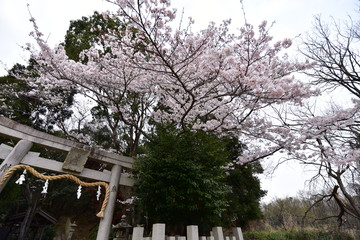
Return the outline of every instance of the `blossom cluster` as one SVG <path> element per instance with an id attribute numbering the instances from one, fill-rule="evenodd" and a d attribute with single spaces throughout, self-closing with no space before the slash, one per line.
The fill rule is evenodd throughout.
<path id="1" fill-rule="evenodd" d="M 232 21 L 227 20 L 218 26 L 211 22 L 206 29 L 196 32 L 191 31 L 192 20 L 185 28 L 172 29 L 172 22 L 176 16 L 176 10 L 171 8 L 169 1 L 163 0 L 118 0 L 112 2 L 118 6 L 118 11 L 114 13 L 104 13 L 105 17 L 119 18 L 123 25 L 117 30 L 101 36 L 104 48 L 112 51 L 102 51 L 96 46 L 82 52 L 80 56 L 88 58 L 87 62 L 77 62 L 68 58 L 64 48 L 60 45 L 51 49 L 45 42 L 33 19 L 34 31 L 32 35 L 38 43 L 38 50 L 32 50 L 39 67 L 39 77 L 27 79 L 33 87 L 33 93 L 42 97 L 43 101 L 54 102 L 63 102 L 61 96 L 53 93 L 54 88 L 66 91 L 74 91 L 107 108 L 111 116 L 121 121 L 121 126 L 132 126 L 143 133 L 147 131 L 149 121 L 163 122 L 168 121 L 174 122 L 183 129 L 213 131 L 223 134 L 235 134 L 248 143 L 259 140 L 264 141 L 265 151 L 251 150 L 258 156 L 244 156 L 247 162 L 291 145 L 293 136 L 281 127 L 275 125 L 263 114 L 274 105 L 285 104 L 299 105 L 305 99 L 318 93 L 294 77 L 293 73 L 312 67 L 309 63 L 300 63 L 292 60 L 283 52 L 292 45 L 290 38 L 275 42 L 269 34 L 269 26 L 264 22 L 257 28 L 247 23 L 236 33 L 229 32 L 229 26 Z"/>

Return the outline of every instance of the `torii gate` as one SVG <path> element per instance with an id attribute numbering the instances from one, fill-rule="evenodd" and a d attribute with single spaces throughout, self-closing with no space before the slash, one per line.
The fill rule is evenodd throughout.
<path id="1" fill-rule="evenodd" d="M 133 162 L 132 158 L 89 147 L 89 146 L 65 139 L 41 132 L 27 126 L 23 125 L 4 117 L 0 117 L 0 135 L 12 139 L 20 140 L 14 148 L 3 144 L 0 145 L 0 159 L 4 159 L 0 166 L 0 179 L 4 176 L 8 169 L 19 164 L 23 164 L 55 172 L 70 174 L 79 177 L 109 183 L 110 191 L 109 200 L 104 212 L 104 217 L 101 219 L 96 240 L 104 240 L 109 238 L 118 188 L 119 185 L 129 186 L 133 186 L 133 180 L 126 174 L 121 174 L 122 169 L 131 169 Z M 53 160 L 40 157 L 39 153 L 29 152 L 33 144 L 42 146 L 56 150 L 68 153 L 64 163 Z M 92 160 L 112 166 L 111 172 L 106 170 L 101 171 L 85 168 L 84 166 L 88 158 Z M 0 194 L 6 184 L 6 182 L 0 186 Z"/>

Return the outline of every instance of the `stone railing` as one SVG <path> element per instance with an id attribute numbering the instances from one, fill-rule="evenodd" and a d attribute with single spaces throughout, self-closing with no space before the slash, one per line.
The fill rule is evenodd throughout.
<path id="1" fill-rule="evenodd" d="M 209 236 L 199 236 L 198 226 L 194 225 L 187 226 L 187 232 L 186 236 L 166 236 L 165 231 L 165 224 L 161 223 L 158 223 L 153 225 L 152 229 L 152 233 L 150 237 L 144 237 L 144 227 L 134 227 L 132 234 L 128 239 L 135 240 L 244 240 L 241 228 L 239 227 L 232 229 L 232 234 L 225 236 L 222 227 L 216 227 L 212 228 L 212 230 L 209 234 Z M 117 236 L 112 240 L 127 240 L 128 238 L 125 234 L 118 233 Z"/>

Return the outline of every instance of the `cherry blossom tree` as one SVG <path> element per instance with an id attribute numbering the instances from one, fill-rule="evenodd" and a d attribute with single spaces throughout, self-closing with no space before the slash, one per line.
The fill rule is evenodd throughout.
<path id="1" fill-rule="evenodd" d="M 33 36 L 37 42 L 38 48 L 31 48 L 32 56 L 39 64 L 39 77 L 26 79 L 35 87 L 33 94 L 41 95 L 44 101 L 62 102 L 61 96 L 51 93 L 51 89 L 57 88 L 67 91 L 76 90 L 78 94 L 93 101 L 108 111 L 111 121 L 105 122 L 113 132 L 119 128 L 130 127 L 136 134 L 131 136 L 136 145 L 151 129 L 150 122 L 174 122 L 181 131 L 197 130 L 212 131 L 221 134 L 235 134 L 249 147 L 240 162 L 247 162 L 261 159 L 290 145 L 286 141 L 291 140 L 282 126 L 275 126 L 265 113 L 273 106 L 285 103 L 295 105 L 301 104 L 302 100 L 318 93 L 308 86 L 295 78 L 292 74 L 308 68 L 311 64 L 292 61 L 283 51 L 291 46 L 291 39 L 286 39 L 275 42 L 269 34 L 270 27 L 264 21 L 257 29 L 247 23 L 236 33 L 229 32 L 230 19 L 219 25 L 212 23 L 205 29 L 198 31 L 192 31 L 193 22 L 191 18 L 186 25 L 181 19 L 179 26 L 175 28 L 176 10 L 171 8 L 170 1 L 164 0 L 120 0 L 111 2 L 119 8 L 115 13 L 102 13 L 105 18 L 118 18 L 123 25 L 117 29 L 101 36 L 103 46 L 111 51 L 102 51 L 98 45 L 82 52 L 80 57 L 88 60 L 76 62 L 67 57 L 63 46 L 49 47 L 33 19 L 34 27 Z M 259 141 L 264 141 L 260 149 L 251 147 L 258 145 Z M 105 123 L 97 122 L 95 127 Z"/>
<path id="2" fill-rule="evenodd" d="M 314 204 L 318 203 L 323 200 L 332 200 L 337 204 L 339 211 L 336 217 L 341 225 L 348 216 L 360 220 L 360 205 L 358 187 L 360 177 L 358 168 L 360 156 L 359 139 L 360 134 L 359 115 L 360 106 L 358 73 L 359 69 L 359 55 L 358 51 L 359 27 L 353 23 L 341 26 L 335 22 L 331 25 L 324 24 L 320 17 L 315 17 L 315 31 L 304 40 L 303 52 L 305 56 L 315 63 L 307 73 L 313 79 L 312 83 L 326 91 L 340 88 L 344 91 L 340 97 L 343 101 L 347 95 L 349 100 L 346 106 L 342 106 L 334 102 L 320 109 L 314 104 L 304 104 L 301 108 L 289 109 L 283 108 L 277 111 L 277 117 L 283 130 L 293 139 L 291 143 L 292 153 L 289 158 L 298 160 L 307 165 L 315 166 L 317 171 L 312 179 L 313 183 L 322 184 L 321 188 L 326 190 L 327 194 L 320 194 Z M 332 91 L 333 98 L 340 98 L 336 91 Z"/>
<path id="3" fill-rule="evenodd" d="M 291 117 L 284 118 L 284 112 L 279 114 L 288 127 L 289 135 L 293 135 L 296 140 L 297 144 L 292 146 L 292 153 L 285 158 L 299 161 L 314 171 L 314 175 L 310 181 L 314 189 L 313 191 L 319 190 L 314 206 L 324 200 L 333 200 L 337 205 L 339 210 L 337 215 L 330 216 L 338 219 L 340 226 L 348 217 L 352 217 L 360 221 L 359 208 L 360 206 L 358 189 L 359 177 L 358 162 L 359 164 L 359 152 L 357 136 L 359 109 L 358 105 L 348 108 L 336 107 L 334 104 L 330 110 L 322 112 L 312 106 L 307 105 L 306 107 L 288 110 L 286 115 Z"/>

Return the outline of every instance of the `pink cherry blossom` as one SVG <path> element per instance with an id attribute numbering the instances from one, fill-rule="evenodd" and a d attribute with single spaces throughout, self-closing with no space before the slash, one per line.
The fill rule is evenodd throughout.
<path id="1" fill-rule="evenodd" d="M 130 0 L 111 1 L 119 7 L 116 13 L 107 13 L 103 15 L 119 18 L 124 25 L 120 35 L 115 32 L 102 36 L 105 46 L 111 48 L 111 53 L 104 53 L 95 46 L 80 54 L 88 59 L 87 63 L 76 62 L 67 58 L 64 48 L 60 45 L 54 48 L 48 46 L 34 20 L 34 37 L 38 45 L 38 49 L 32 49 L 34 57 L 39 64 L 39 77 L 26 79 L 35 88 L 33 94 L 41 95 L 46 102 L 62 102 L 61 96 L 51 94 L 51 89 L 60 88 L 66 91 L 76 90 L 78 94 L 108 108 L 110 116 L 117 116 L 107 122 L 110 129 L 130 127 L 142 135 L 147 135 L 150 119 L 158 122 L 171 121 L 176 122 L 183 130 L 194 130 L 199 129 L 216 132 L 220 134 L 235 134 L 249 146 L 247 154 L 243 156 L 243 161 L 252 161 L 283 149 L 300 148 L 295 142 L 295 135 L 285 126 L 279 126 L 269 119 L 266 112 L 279 104 L 301 105 L 302 100 L 319 93 L 305 83 L 295 78 L 293 73 L 309 68 L 312 64 L 291 61 L 284 51 L 291 46 L 291 40 L 285 39 L 274 43 L 269 33 L 269 26 L 264 21 L 258 28 L 246 23 L 237 33 L 230 33 L 228 27 L 231 21 L 226 19 L 220 26 L 210 22 L 207 28 L 197 32 L 191 30 L 192 20 L 183 28 L 173 29 L 172 22 L 176 16 L 176 10 L 171 8 L 170 1 L 163 0 L 159 1 L 153 0 L 136 1 Z M 260 150 L 254 148 L 260 140 L 263 144 Z M 309 128 L 309 135 L 313 134 Z"/>

